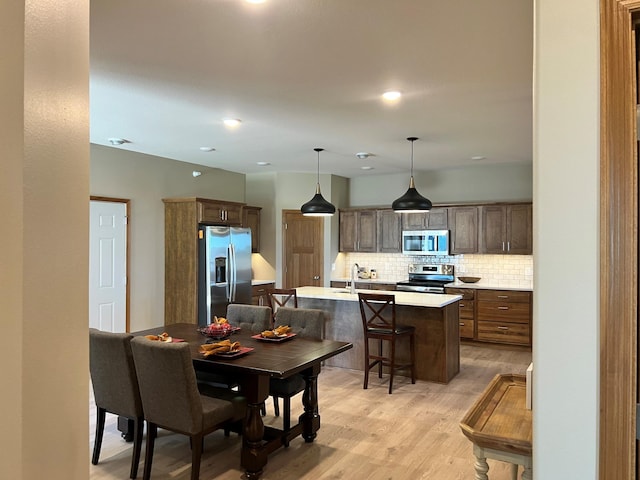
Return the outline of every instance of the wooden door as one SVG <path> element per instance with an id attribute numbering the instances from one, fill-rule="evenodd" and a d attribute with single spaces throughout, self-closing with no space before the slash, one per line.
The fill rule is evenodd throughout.
<path id="1" fill-rule="evenodd" d="M 301 286 L 323 286 L 323 249 L 324 221 L 323 217 L 305 216 L 301 214 L 299 210 L 283 210 L 282 214 L 283 224 L 283 288 L 295 288 Z"/>

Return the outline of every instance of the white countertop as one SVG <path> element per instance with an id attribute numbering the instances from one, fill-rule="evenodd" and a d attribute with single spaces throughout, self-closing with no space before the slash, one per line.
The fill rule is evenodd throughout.
<path id="1" fill-rule="evenodd" d="M 380 278 L 370 279 L 372 278 L 357 278 L 355 283 L 373 283 L 390 284 L 394 284 L 397 282 L 395 281 L 382 279 Z M 349 278 L 344 277 L 342 278 L 331 278 L 330 282 L 331 281 L 340 282 L 349 282 L 352 280 Z"/>
<path id="2" fill-rule="evenodd" d="M 254 286 L 259 285 L 261 285 L 275 283 L 275 280 L 252 280 L 251 284 Z"/>
<path id="3" fill-rule="evenodd" d="M 456 288 L 479 289 L 508 290 L 533 291 L 533 282 L 528 282 L 518 281 L 510 282 L 506 280 L 485 280 L 481 279 L 479 282 L 473 283 L 465 283 L 458 281 L 446 284 L 445 287 Z"/>
<path id="4" fill-rule="evenodd" d="M 459 295 L 448 295 L 407 292 L 355 289 L 358 292 L 395 295 L 396 304 L 414 306 L 440 308 L 459 300 L 463 297 Z M 349 289 L 317 287 L 306 286 L 296 288 L 297 296 L 301 298 L 312 298 L 332 300 L 353 301 L 358 302 L 358 295 L 349 293 Z"/>

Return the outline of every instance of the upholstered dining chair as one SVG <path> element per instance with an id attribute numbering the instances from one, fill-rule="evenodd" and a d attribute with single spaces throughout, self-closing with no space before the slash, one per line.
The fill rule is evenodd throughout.
<path id="1" fill-rule="evenodd" d="M 197 480 L 199 475 L 204 436 L 218 429 L 227 428 L 243 419 L 246 412 L 246 400 L 229 390 L 209 388 L 204 395 L 198 389 L 189 346 L 187 343 L 169 343 L 152 341 L 142 337 L 135 337 L 131 342 L 145 418 L 147 425 L 147 437 L 143 480 L 150 480 L 155 441 L 158 427 L 188 436 L 191 440 L 192 458 L 191 480 Z"/>
<path id="2" fill-rule="evenodd" d="M 267 290 L 267 297 L 269 301 L 269 305 L 272 310 L 272 322 L 275 326 L 275 316 L 279 308 L 284 307 L 298 308 L 297 292 L 295 288 L 290 289 L 278 288 L 272 288 Z"/>
<path id="3" fill-rule="evenodd" d="M 230 325 L 241 328 L 241 330 L 249 333 L 256 334 L 271 328 L 271 308 L 267 306 L 261 306 L 241 304 L 229 304 L 227 308 L 226 318 Z M 197 371 L 196 375 L 198 382 L 205 383 L 216 387 L 231 388 L 237 385 L 237 381 L 227 375 L 210 372 L 205 372 Z"/>
<path id="4" fill-rule="evenodd" d="M 358 293 L 360 309 L 364 333 L 365 361 L 364 372 L 364 389 L 368 389 L 369 371 L 377 365 L 379 378 L 382 378 L 383 367 L 388 367 L 390 376 L 389 381 L 389 394 L 392 394 L 394 374 L 396 370 L 410 368 L 411 374 L 411 382 L 415 384 L 415 328 L 411 326 L 397 325 L 396 320 L 396 311 L 395 296 L 390 294 Z M 410 362 L 396 363 L 396 339 L 408 336 L 410 344 Z M 378 351 L 375 355 L 370 352 L 369 340 L 376 340 L 378 344 Z M 389 346 L 385 355 L 383 348 L 383 342 L 388 342 Z"/>
<path id="5" fill-rule="evenodd" d="M 134 439 L 130 473 L 130 478 L 136 478 L 140 456 L 144 425 L 143 410 L 131 347 L 132 334 L 105 332 L 91 328 L 89 332 L 90 362 L 90 374 L 92 383 L 97 414 L 95 437 L 92 459 L 92 464 L 97 465 L 99 461 L 105 422 L 106 412 L 132 419 L 134 423 Z"/>
<path id="6" fill-rule="evenodd" d="M 324 330 L 324 311 L 316 309 L 306 309 L 298 308 L 280 307 L 277 311 L 276 315 L 275 326 L 286 325 L 291 327 L 293 333 L 302 338 L 322 339 Z M 270 378 L 270 394 L 273 398 L 275 415 L 279 417 L 279 409 L 278 398 L 283 398 L 283 430 L 286 431 L 290 429 L 290 412 L 291 398 L 305 389 L 305 381 L 301 374 L 297 374 L 287 378 Z"/>

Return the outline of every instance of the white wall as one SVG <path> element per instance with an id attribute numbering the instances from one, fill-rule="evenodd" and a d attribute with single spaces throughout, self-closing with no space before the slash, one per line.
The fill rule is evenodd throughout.
<path id="1" fill-rule="evenodd" d="M 470 202 L 532 200 L 532 165 L 478 165 L 462 168 L 424 172 L 413 172 L 417 190 L 434 203 L 455 203 Z M 409 185 L 409 172 L 403 174 L 387 175 L 367 175 L 350 180 L 350 206 L 371 206 L 390 205 L 397 198 L 404 194 Z"/>
<path id="2" fill-rule="evenodd" d="M 230 201 L 245 202 L 245 175 L 133 152 L 123 149 L 91 144 L 91 172 L 90 195 L 131 199 L 130 224 L 130 330 L 134 331 L 164 325 L 164 205 L 161 198 L 198 196 Z M 194 178 L 191 172 L 195 169 L 201 171 L 202 175 Z"/>
<path id="3" fill-rule="evenodd" d="M 0 376 L 3 385 L 0 397 L 0 479 L 86 480 L 89 476 L 88 412 L 89 402 L 88 364 L 88 193 L 89 19 L 88 2 L 74 0 L 31 0 L 0 3 L 0 56 L 3 62 L 0 77 L 0 171 L 0 197 L 3 207 L 0 213 L 0 322 L 4 341 L 0 353 Z"/>
<path id="4" fill-rule="evenodd" d="M 598 290 L 599 174 L 599 5 L 597 0 L 537 0 L 535 5 L 534 116 L 534 315 L 533 323 L 534 402 L 534 478 L 545 480 L 596 479 L 598 470 L 598 423 L 599 369 Z"/>

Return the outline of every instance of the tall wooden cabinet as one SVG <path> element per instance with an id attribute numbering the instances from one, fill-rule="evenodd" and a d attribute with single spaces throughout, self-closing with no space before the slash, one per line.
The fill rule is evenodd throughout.
<path id="1" fill-rule="evenodd" d="M 197 323 L 198 310 L 198 225 L 225 225 L 238 226 L 242 225 L 242 218 L 243 203 L 225 202 L 194 197 L 178 198 L 163 199 L 165 210 L 165 324 L 184 323 Z"/>

